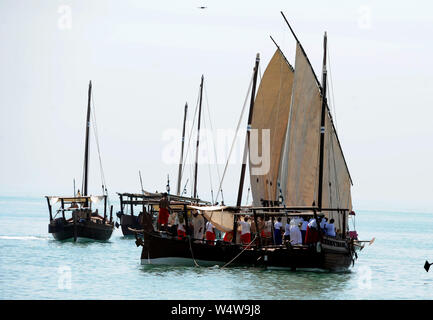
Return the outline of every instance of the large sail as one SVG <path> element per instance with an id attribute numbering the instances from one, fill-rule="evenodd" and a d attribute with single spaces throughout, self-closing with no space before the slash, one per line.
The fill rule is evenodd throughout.
<path id="1" fill-rule="evenodd" d="M 322 102 L 321 97 L 320 90 L 311 67 L 299 44 L 297 43 L 294 79 L 290 110 L 283 151 L 279 178 L 285 205 L 288 206 L 311 206 L 315 200 L 317 205 L 317 190 L 319 159 L 320 124 L 321 106 Z"/>
<path id="2" fill-rule="evenodd" d="M 329 114 L 327 111 L 327 116 L 325 122 L 324 164 L 322 204 L 323 208 L 336 208 L 352 210 L 351 193 L 351 188 L 352 182 L 337 136 L 336 132 Z M 334 218 L 336 229 L 343 230 L 343 222 L 341 214 L 333 211 L 325 212 L 329 218 Z"/>
<path id="3" fill-rule="evenodd" d="M 322 107 L 321 89 L 305 54 L 298 42 L 297 46 L 294 79 L 289 117 L 284 146 L 282 154 L 279 178 L 286 206 L 310 206 L 318 203 L 319 158 L 320 138 L 320 119 Z M 323 179 L 322 208 L 352 209 L 350 189 L 352 182 L 328 108 L 326 108 L 324 150 Z M 343 227 L 342 215 L 334 211 L 324 212 L 329 218 L 334 218 L 336 227 L 341 231 Z"/>
<path id="4" fill-rule="evenodd" d="M 263 129 L 270 129 L 270 160 L 269 171 L 265 174 L 255 175 L 251 168 L 255 165 L 250 162 L 250 179 L 254 205 L 258 206 L 261 205 L 261 199 L 266 200 L 276 200 L 277 194 L 277 184 L 281 153 L 285 137 L 290 107 L 290 100 L 292 89 L 294 73 L 293 68 L 289 65 L 281 51 L 277 49 L 267 67 L 262 79 L 255 99 L 253 116 L 251 126 L 252 130 L 257 129 L 259 137 L 263 137 L 262 132 Z M 258 147 L 254 150 L 264 150 L 262 147 L 262 138 L 258 138 Z M 257 143 L 252 138 L 250 143 Z"/>

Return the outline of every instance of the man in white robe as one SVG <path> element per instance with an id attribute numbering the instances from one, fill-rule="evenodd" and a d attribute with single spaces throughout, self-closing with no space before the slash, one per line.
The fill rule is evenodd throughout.
<path id="1" fill-rule="evenodd" d="M 196 239 L 195 242 L 201 242 L 202 238 L 203 240 L 204 226 L 204 220 L 203 216 L 196 211 L 193 214 L 192 222 L 194 233 L 194 239 Z"/>
<path id="2" fill-rule="evenodd" d="M 292 220 L 290 224 L 290 242 L 292 245 L 301 244 L 302 244 L 302 235 L 300 230 L 298 226 L 294 220 Z"/>

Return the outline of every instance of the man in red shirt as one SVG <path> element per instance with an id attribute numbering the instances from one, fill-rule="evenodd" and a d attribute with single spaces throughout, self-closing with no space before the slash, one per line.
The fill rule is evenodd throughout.
<path id="1" fill-rule="evenodd" d="M 158 223 L 158 230 L 162 230 L 162 226 L 164 226 L 164 230 L 166 231 L 167 230 L 168 220 L 170 212 L 169 210 L 170 210 L 169 202 L 167 197 L 167 193 L 164 193 L 159 203 L 159 211 L 157 223 Z"/>

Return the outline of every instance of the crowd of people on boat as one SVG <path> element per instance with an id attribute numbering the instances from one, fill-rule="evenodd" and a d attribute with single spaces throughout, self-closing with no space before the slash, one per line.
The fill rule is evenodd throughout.
<path id="1" fill-rule="evenodd" d="M 237 224 L 238 228 L 237 232 L 236 243 L 246 245 L 250 245 L 261 239 L 263 245 L 280 245 L 284 243 L 289 243 L 292 245 L 307 245 L 316 243 L 325 235 L 328 237 L 336 237 L 336 231 L 333 218 L 329 220 L 325 217 L 317 217 L 317 221 L 313 216 L 293 216 L 284 218 L 280 217 L 276 217 L 275 221 L 268 216 L 257 216 L 257 225 L 250 215 L 246 214 L 237 218 Z M 205 242 L 210 245 L 214 245 L 217 239 L 226 242 L 233 242 L 233 231 L 222 232 L 216 228 L 211 221 L 207 221 L 205 217 L 196 210 L 192 210 L 187 216 L 188 224 L 185 224 L 185 217 L 183 212 L 171 212 L 170 205 L 166 195 L 159 201 L 159 210 L 157 222 L 157 229 L 160 231 L 167 231 L 181 239 L 185 238 L 189 234 L 194 242 Z"/>
<path id="2" fill-rule="evenodd" d="M 314 217 L 297 217 L 287 218 L 284 223 L 282 217 L 277 217 L 274 224 L 269 216 L 264 218 L 260 217 L 257 218 L 257 228 L 254 221 L 254 220 L 246 215 L 238 220 L 238 224 L 241 228 L 240 235 L 241 244 L 249 244 L 255 239 L 251 240 L 253 234 L 256 238 L 260 233 L 260 237 L 264 245 L 268 245 L 272 244 L 276 245 L 280 245 L 284 242 L 288 242 L 293 245 L 306 244 L 312 244 L 318 242 L 323 235 L 330 237 L 336 237 L 334 219 L 329 220 L 325 217 L 321 218 L 317 218 L 318 223 Z"/>

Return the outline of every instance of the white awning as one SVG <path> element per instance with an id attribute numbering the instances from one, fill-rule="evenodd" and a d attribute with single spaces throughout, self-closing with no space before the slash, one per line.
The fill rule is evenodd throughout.
<path id="1" fill-rule="evenodd" d="M 222 211 L 229 207 L 227 206 L 199 206 L 189 205 L 188 208 L 203 211 Z"/>

